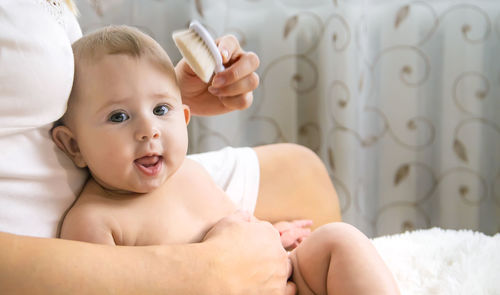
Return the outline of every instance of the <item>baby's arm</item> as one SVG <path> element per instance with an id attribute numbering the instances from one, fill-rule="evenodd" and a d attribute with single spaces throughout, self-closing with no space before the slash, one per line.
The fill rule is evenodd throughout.
<path id="1" fill-rule="evenodd" d="M 77 201 L 68 212 L 63 221 L 61 229 L 60 238 L 64 239 L 80 241 L 101 244 L 112 245 L 116 245 L 113 235 L 112 229 L 110 225 L 109 215 L 102 214 L 98 204 L 79 202 L 93 192 L 91 188 L 90 188 L 92 180 L 87 182 L 87 183 Z"/>
<path id="2" fill-rule="evenodd" d="M 116 245 L 113 236 L 111 229 L 106 224 L 106 220 L 99 214 L 94 214 L 88 210 L 79 210 L 80 208 L 76 208 L 76 210 L 71 209 L 65 218 L 62 225 L 60 237 L 64 239 L 88 242 L 93 243 L 111 245 Z"/>

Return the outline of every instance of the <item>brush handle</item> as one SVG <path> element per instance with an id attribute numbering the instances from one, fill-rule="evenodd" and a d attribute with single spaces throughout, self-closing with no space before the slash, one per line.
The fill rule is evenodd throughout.
<path id="1" fill-rule="evenodd" d="M 214 40 L 210 34 L 198 21 L 194 20 L 190 23 L 189 29 L 194 30 L 201 38 L 207 46 L 213 57 L 215 61 L 216 66 L 215 67 L 215 73 L 221 72 L 225 69 L 223 65 L 222 58 L 220 53 L 216 45 Z"/>

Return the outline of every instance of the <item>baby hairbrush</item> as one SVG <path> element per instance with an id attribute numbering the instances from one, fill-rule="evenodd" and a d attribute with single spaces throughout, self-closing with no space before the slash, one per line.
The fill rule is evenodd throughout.
<path id="1" fill-rule="evenodd" d="M 217 73 L 223 71 L 224 68 L 221 55 L 212 37 L 198 21 L 194 20 L 189 24 L 189 29 L 176 31 L 171 35 L 178 49 L 196 75 L 204 82 L 208 83 L 214 72 Z"/>

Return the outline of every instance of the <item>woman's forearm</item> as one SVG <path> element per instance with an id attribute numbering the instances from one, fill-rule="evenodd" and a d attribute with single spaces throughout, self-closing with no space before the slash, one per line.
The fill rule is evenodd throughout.
<path id="1" fill-rule="evenodd" d="M 220 220 L 207 234 L 203 243 L 137 247 L 109 246 L 58 239 L 36 238 L 0 233 L 0 294 L 186 294 L 243 294 L 280 295 L 284 294 L 288 271 L 288 261 L 286 253 L 281 246 L 279 234 L 269 223 L 257 221 L 249 222 L 250 218 L 236 213 Z"/>
<path id="2" fill-rule="evenodd" d="M 0 233 L 0 294 L 159 294 L 168 291 L 174 294 L 192 294 L 199 292 L 203 283 L 204 276 L 199 276 L 194 284 L 191 278 L 206 271 L 205 261 L 199 253 L 200 247 L 195 244 L 163 247 L 159 246 L 143 247 L 122 247 L 106 246 L 65 240 L 36 238 Z"/>

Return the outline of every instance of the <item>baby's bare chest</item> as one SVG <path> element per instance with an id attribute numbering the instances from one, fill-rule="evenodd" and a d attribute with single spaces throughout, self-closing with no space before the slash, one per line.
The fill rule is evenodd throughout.
<path id="1" fill-rule="evenodd" d="M 141 214 L 140 220 L 136 220 L 136 226 L 133 231 L 129 231 L 129 239 L 136 245 L 145 245 L 164 244 L 200 242 L 208 231 L 216 223 L 221 219 L 234 211 L 234 205 L 228 200 L 221 201 L 220 198 L 214 198 L 214 192 L 207 192 L 203 195 L 191 196 L 189 198 L 197 199 L 192 202 L 179 202 L 173 205 L 171 201 L 166 204 L 158 204 L 158 206 L 150 209 L 148 214 Z"/>
<path id="2" fill-rule="evenodd" d="M 234 212 L 235 206 L 223 191 L 212 183 L 211 179 L 200 179 L 186 182 L 182 180 L 170 185 L 166 189 L 158 190 L 158 194 L 141 203 L 134 204 L 133 208 L 118 213 L 116 218 L 119 227 L 122 245 L 147 245 L 192 243 L 201 241 L 210 228 L 222 218 Z"/>

